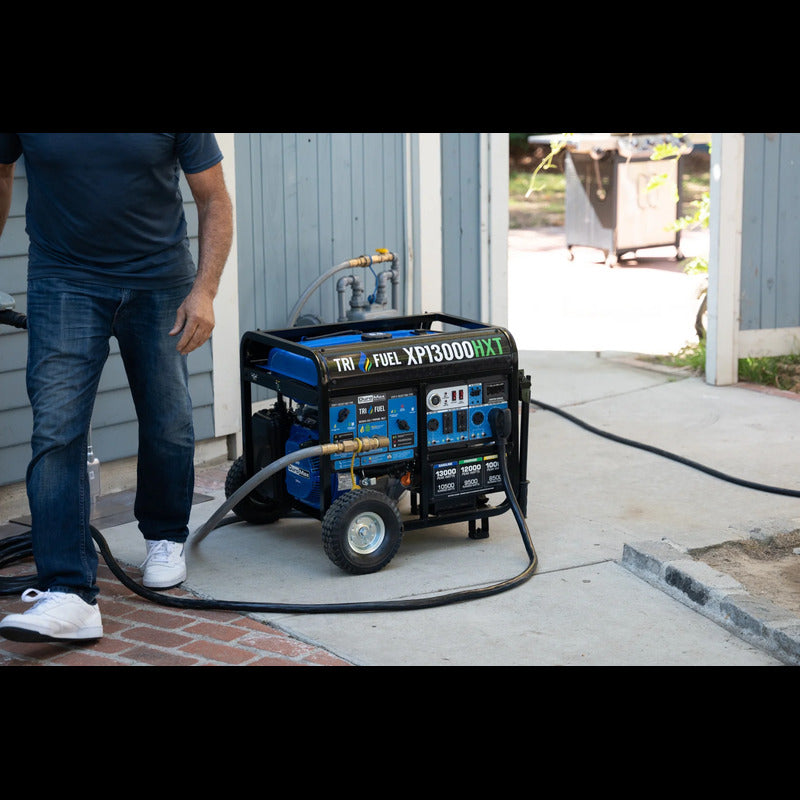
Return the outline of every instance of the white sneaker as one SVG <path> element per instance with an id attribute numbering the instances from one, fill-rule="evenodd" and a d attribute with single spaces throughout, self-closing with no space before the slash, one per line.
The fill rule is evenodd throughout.
<path id="1" fill-rule="evenodd" d="M 165 540 L 145 540 L 147 548 L 147 557 L 141 565 L 143 572 L 143 583 L 146 587 L 158 589 L 170 588 L 179 585 L 186 577 L 187 573 L 184 552 L 184 544 Z"/>
<path id="2" fill-rule="evenodd" d="M 35 589 L 28 589 L 20 596 L 24 602 L 35 603 L 33 607 L 22 613 L 7 615 L 0 623 L 0 634 L 10 640 L 26 642 L 57 641 L 99 639 L 103 634 L 102 622 L 98 605 L 89 604 L 76 594 L 67 592 L 51 591 L 42 592 Z"/>

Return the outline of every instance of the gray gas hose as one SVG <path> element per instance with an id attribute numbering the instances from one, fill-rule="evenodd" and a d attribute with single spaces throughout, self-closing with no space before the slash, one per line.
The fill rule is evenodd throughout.
<path id="1" fill-rule="evenodd" d="M 361 452 L 389 446 L 390 442 L 388 437 L 366 437 L 352 439 L 334 443 L 327 443 L 304 448 L 285 455 L 267 465 L 250 478 L 225 501 L 214 513 L 190 538 L 190 545 L 198 544 L 212 531 L 231 509 L 237 505 L 262 483 L 290 464 L 304 459 L 345 452 Z"/>
<path id="2" fill-rule="evenodd" d="M 362 256 L 345 261 L 330 268 L 316 279 L 305 291 L 298 300 L 289 315 L 287 327 L 293 327 L 303 306 L 316 289 L 328 278 L 340 271 L 356 267 L 368 267 L 375 263 L 381 263 L 390 261 L 396 262 L 398 257 L 395 253 L 387 252 L 381 252 L 374 256 Z"/>

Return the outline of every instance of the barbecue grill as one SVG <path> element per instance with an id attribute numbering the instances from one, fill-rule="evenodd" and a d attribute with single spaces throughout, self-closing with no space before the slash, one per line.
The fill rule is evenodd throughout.
<path id="1" fill-rule="evenodd" d="M 653 247 L 675 246 L 677 260 L 683 258 L 680 248 L 680 232 L 673 229 L 680 214 L 681 172 L 680 159 L 675 156 L 655 161 L 650 158 L 660 144 L 675 144 L 683 155 L 694 149 L 685 137 L 678 138 L 670 134 L 574 134 L 566 137 L 565 178 L 565 225 L 567 248 L 571 260 L 574 246 L 584 246 L 602 250 L 608 267 L 616 265 L 623 254 L 635 254 L 637 250 Z M 656 188 L 648 188 L 653 177 L 666 174 L 667 180 Z M 551 142 L 553 137 L 531 136 L 528 142 L 535 143 Z"/>

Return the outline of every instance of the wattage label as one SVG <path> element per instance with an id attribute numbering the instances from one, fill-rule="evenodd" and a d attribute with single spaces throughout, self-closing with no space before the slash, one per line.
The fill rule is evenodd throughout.
<path id="1" fill-rule="evenodd" d="M 471 458 L 447 461 L 433 465 L 433 474 L 434 496 L 450 496 L 475 492 L 488 492 L 502 489 L 502 480 L 499 461 L 497 455 L 489 455 Z"/>

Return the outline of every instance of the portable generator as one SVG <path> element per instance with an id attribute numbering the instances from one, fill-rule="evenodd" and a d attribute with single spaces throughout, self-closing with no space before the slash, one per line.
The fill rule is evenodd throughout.
<path id="1" fill-rule="evenodd" d="M 227 472 L 225 495 L 230 500 L 271 464 L 286 463 L 244 495 L 232 508 L 237 518 L 265 525 L 297 511 L 321 520 L 324 552 L 341 569 L 354 575 L 382 570 L 398 552 L 404 530 L 467 521 L 469 538 L 486 538 L 489 534 L 488 519 L 510 509 L 509 491 L 525 517 L 527 487 L 526 470 L 530 379 L 519 370 L 516 346 L 510 333 L 503 328 L 444 314 L 428 314 L 360 319 L 279 330 L 245 332 L 240 347 L 243 452 Z M 253 385 L 275 392 L 271 406 L 253 411 Z M 397 502 L 408 491 L 411 509 L 401 515 Z M 505 491 L 502 502 L 492 505 L 492 494 Z"/>

